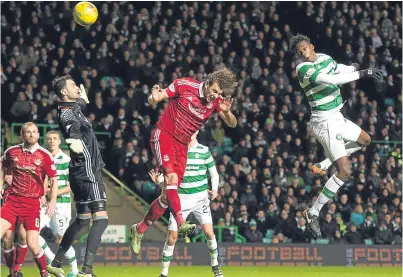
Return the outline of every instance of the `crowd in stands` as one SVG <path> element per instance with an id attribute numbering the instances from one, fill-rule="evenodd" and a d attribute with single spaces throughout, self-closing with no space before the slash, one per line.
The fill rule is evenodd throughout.
<path id="1" fill-rule="evenodd" d="M 343 114 L 371 135 L 372 144 L 351 156 L 352 177 L 321 213 L 322 235 L 332 243 L 362 243 L 369 240 L 377 244 L 400 244 L 402 232 L 402 156 L 401 149 L 402 127 L 402 2 L 161 2 L 95 2 L 99 10 L 99 20 L 91 27 L 79 27 L 72 18 L 73 2 L 1 2 L 1 57 L 2 125 L 8 127 L 15 122 L 33 121 L 38 123 L 57 124 L 57 98 L 50 84 L 57 75 L 68 74 L 88 89 L 91 102 L 85 112 L 96 131 L 111 133 L 111 139 L 103 138 L 100 142 L 107 168 L 147 200 L 153 199 L 159 192 L 157 187 L 151 185 L 147 172 L 156 165 L 149 148 L 150 132 L 167 103 L 152 108 L 146 100 L 154 83 L 166 88 L 175 78 L 190 77 L 202 81 L 209 72 L 227 66 L 239 76 L 239 87 L 234 97 L 233 110 L 239 121 L 235 129 L 227 128 L 216 115 L 202 128 L 198 136 L 199 142 L 211 148 L 220 177 L 219 197 L 210 204 L 214 223 L 223 226 L 238 226 L 240 233 L 252 242 L 310 242 L 312 238 L 300 213 L 315 200 L 325 181 L 312 175 L 309 170 L 311 165 L 324 159 L 323 149 L 313 136 L 309 124 L 310 108 L 295 76 L 296 57 L 287 50 L 291 35 L 300 32 L 310 37 L 316 51 L 331 55 L 335 61 L 348 65 L 356 61 L 362 68 L 377 67 L 383 70 L 384 81 L 361 80 L 344 85 L 341 89 L 345 103 Z M 225 241 L 234 241 L 234 230 L 228 229 L 222 234 Z"/>

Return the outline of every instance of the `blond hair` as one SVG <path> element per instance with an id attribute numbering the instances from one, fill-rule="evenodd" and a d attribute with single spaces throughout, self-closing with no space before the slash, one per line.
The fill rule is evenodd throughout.
<path id="1" fill-rule="evenodd" d="M 217 83 L 219 87 L 223 90 L 223 95 L 224 97 L 233 95 L 238 85 L 237 78 L 234 72 L 227 68 L 225 68 L 213 72 L 208 75 L 206 79 L 206 84 L 211 85 L 215 82 Z"/>
<path id="2" fill-rule="evenodd" d="M 29 126 L 34 126 L 39 130 L 37 126 L 34 122 L 26 122 L 22 127 L 20 133 L 21 137 L 25 132 L 26 128 L 31 127 Z"/>

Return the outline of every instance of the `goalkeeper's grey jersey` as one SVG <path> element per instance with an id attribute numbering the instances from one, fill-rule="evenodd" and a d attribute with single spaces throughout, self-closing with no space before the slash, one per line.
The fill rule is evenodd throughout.
<path id="1" fill-rule="evenodd" d="M 80 139 L 84 146 L 84 150 L 82 154 L 77 154 L 70 151 L 71 155 L 70 170 L 70 179 L 78 183 L 85 182 L 96 183 L 95 177 L 97 172 L 101 170 L 105 165 L 102 159 L 95 134 L 90 123 L 82 112 L 82 110 L 86 105 L 83 99 L 78 99 L 77 102 L 61 102 L 58 107 L 59 125 L 65 139 L 71 138 L 74 139 Z"/>

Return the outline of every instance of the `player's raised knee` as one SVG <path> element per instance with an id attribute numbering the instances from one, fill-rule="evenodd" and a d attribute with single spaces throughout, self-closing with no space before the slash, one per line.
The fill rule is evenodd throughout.
<path id="1" fill-rule="evenodd" d="M 362 132 L 359 139 L 360 140 L 359 143 L 364 147 L 368 146 L 371 142 L 371 138 L 368 133 L 367 133 L 363 131 Z"/>

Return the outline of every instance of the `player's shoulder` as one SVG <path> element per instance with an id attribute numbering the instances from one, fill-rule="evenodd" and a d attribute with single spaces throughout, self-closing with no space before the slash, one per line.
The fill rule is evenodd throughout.
<path id="1" fill-rule="evenodd" d="M 317 56 L 319 61 L 322 61 L 330 59 L 334 60 L 333 59 L 330 55 L 322 53 L 317 53 Z"/>
<path id="2" fill-rule="evenodd" d="M 309 61 L 298 59 L 300 60 L 297 60 L 296 64 L 297 64 L 296 68 L 296 72 L 298 72 L 303 68 L 309 68 L 314 67 L 314 63 Z"/>
<path id="3" fill-rule="evenodd" d="M 199 81 L 189 77 L 184 77 L 186 78 L 180 78 L 176 80 L 176 83 L 178 87 L 188 88 L 193 89 L 198 89 L 200 82 Z"/>
<path id="4" fill-rule="evenodd" d="M 202 144 L 198 143 L 198 144 L 195 148 L 194 146 L 195 151 L 200 152 L 198 153 L 202 153 L 206 154 L 211 152 L 210 151 L 208 147 Z"/>
<path id="5" fill-rule="evenodd" d="M 5 156 L 8 152 L 9 154 L 16 151 L 21 151 L 22 149 L 22 144 L 19 144 L 12 146 L 6 149 L 4 153 Z"/>
<path id="6" fill-rule="evenodd" d="M 71 157 L 67 154 L 62 151 L 59 151 L 59 153 L 56 158 L 57 159 L 61 162 L 64 163 L 70 162 L 71 161 Z"/>
<path id="7" fill-rule="evenodd" d="M 47 156 L 52 160 L 53 160 L 53 157 L 51 153 L 45 148 L 41 146 L 38 146 L 38 150 L 42 155 Z"/>

